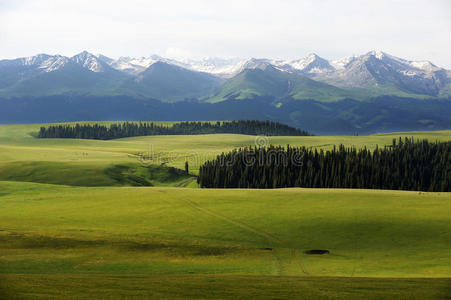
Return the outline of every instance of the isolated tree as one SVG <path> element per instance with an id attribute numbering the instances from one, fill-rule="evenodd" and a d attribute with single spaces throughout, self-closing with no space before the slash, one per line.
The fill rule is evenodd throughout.
<path id="1" fill-rule="evenodd" d="M 189 174 L 189 166 L 188 161 L 185 161 L 185 173 L 188 174 Z"/>

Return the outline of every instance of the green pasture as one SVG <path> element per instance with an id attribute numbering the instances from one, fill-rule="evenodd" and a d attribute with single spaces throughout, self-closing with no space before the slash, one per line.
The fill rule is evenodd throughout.
<path id="1" fill-rule="evenodd" d="M 451 131 L 393 133 L 364 136 L 263 137 L 227 134 L 210 135 L 134 137 L 108 141 L 60 139 L 38 139 L 34 136 L 41 125 L 0 125 L 0 299 L 109 299 L 113 298 L 202 299 L 446 299 L 451 293 L 451 195 L 447 193 L 329 189 L 228 190 L 198 189 L 195 176 L 201 163 L 219 154 L 241 147 L 264 144 L 302 146 L 329 149 L 338 144 L 372 149 L 392 144 L 392 138 L 407 137 L 444 141 L 451 141 Z M 330 254 L 312 255 L 304 253 L 312 249 L 328 250 Z M 185 161 L 189 161 L 190 175 L 183 172 Z"/>
<path id="2" fill-rule="evenodd" d="M 38 139 L 32 136 L 39 130 L 40 125 L 0 125 L 0 180 L 25 181 L 58 184 L 89 186 L 120 185 L 141 185 L 128 180 L 118 181 L 107 171 L 118 166 L 127 167 L 130 173 L 137 174 L 152 173 L 156 175 L 144 175 L 143 180 L 148 182 L 152 185 L 195 186 L 194 180 L 189 180 L 189 176 L 175 180 L 165 178 L 159 179 L 157 169 L 160 174 L 164 174 L 164 168 L 168 166 L 184 169 L 185 160 L 189 162 L 190 174 L 196 175 L 201 164 L 207 160 L 211 159 L 222 153 L 241 147 L 266 144 L 314 147 L 321 149 L 329 149 L 336 145 L 342 144 L 360 148 L 365 147 L 373 149 L 377 146 L 391 145 L 393 138 L 406 137 L 412 137 L 420 139 L 426 138 L 431 141 L 440 140 L 451 140 L 451 131 L 394 133 L 365 136 L 324 136 L 302 137 L 258 137 L 245 135 L 227 134 L 179 136 L 152 136 L 127 138 L 109 141 L 72 139 Z M 126 173 L 119 177 L 128 177 Z"/>
<path id="3" fill-rule="evenodd" d="M 323 284 L 327 277 L 344 277 L 342 284 L 351 287 L 362 278 L 374 277 L 374 286 L 355 291 L 356 295 L 369 294 L 378 289 L 377 284 L 396 284 L 386 278 L 406 278 L 400 284 L 407 284 L 415 277 L 422 286 L 421 278 L 445 278 L 435 283 L 440 290 L 429 290 L 437 293 L 451 283 L 445 279 L 451 276 L 451 223 L 448 218 L 451 207 L 451 196 L 447 193 L 427 193 L 392 191 L 362 190 L 285 189 L 277 190 L 209 190 L 163 187 L 73 187 L 30 183 L 0 182 L 0 269 L 5 283 L 15 291 L 22 291 L 26 297 L 25 287 L 35 276 L 48 283 L 33 286 L 31 293 L 58 293 L 50 288 L 54 281 L 61 285 L 71 273 L 78 282 L 83 278 L 105 284 L 122 274 L 128 280 L 141 273 L 141 280 L 158 288 L 155 274 L 187 285 L 182 276 L 194 275 L 188 281 L 195 285 L 205 283 L 224 287 L 246 276 L 250 276 L 251 285 L 268 287 L 281 280 L 266 276 L 289 277 L 291 288 L 283 292 L 289 295 L 298 291 L 313 292 Z M 323 248 L 331 253 L 323 255 L 309 255 L 304 251 Z M 252 294 L 241 283 L 235 292 L 243 296 Z M 166 297 L 188 295 L 173 290 L 160 295 Z M 80 293 L 70 282 L 66 282 L 69 290 Z M 338 284 L 327 289 L 334 291 L 340 290 Z M 351 291 L 342 290 L 343 299 Z M 206 290 L 197 292 L 206 297 Z M 168 283 L 160 282 L 159 288 Z M 305 282 L 314 281 L 311 286 Z M 122 290 L 126 294 L 132 291 Z"/>

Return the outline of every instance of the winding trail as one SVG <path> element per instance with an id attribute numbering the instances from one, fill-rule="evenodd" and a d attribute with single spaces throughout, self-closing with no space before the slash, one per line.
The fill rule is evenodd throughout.
<path id="1" fill-rule="evenodd" d="M 204 213 L 209 215 L 223 220 L 229 223 L 251 232 L 260 236 L 272 242 L 277 243 L 286 248 L 290 250 L 290 260 L 295 261 L 296 257 L 296 248 L 292 247 L 289 243 L 269 233 L 262 230 L 249 225 L 240 221 L 235 220 L 216 212 L 210 210 L 201 206 L 197 203 L 188 199 L 180 198 L 185 202 L 194 208 Z M 283 266 L 281 258 L 277 256 L 274 252 L 277 251 L 272 251 L 276 259 L 277 264 L 279 269 L 279 276 L 288 275 L 285 267 Z M 305 275 L 311 275 L 307 272 L 306 272 L 304 267 L 300 261 L 298 261 L 300 268 Z"/>

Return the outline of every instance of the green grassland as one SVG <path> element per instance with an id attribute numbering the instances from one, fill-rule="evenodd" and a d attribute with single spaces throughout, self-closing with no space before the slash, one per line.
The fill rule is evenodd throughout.
<path id="1" fill-rule="evenodd" d="M 394 133 L 365 136 L 324 136 L 302 137 L 278 137 L 258 138 L 254 136 L 229 134 L 181 136 L 157 136 L 137 137 L 106 141 L 94 140 L 50 139 L 38 139 L 33 137 L 41 125 L 1 125 L 0 130 L 0 180 L 22 181 L 82 186 L 131 185 L 195 186 L 193 176 L 164 176 L 166 166 L 184 169 L 185 160 L 189 162 L 190 173 L 196 175 L 201 164 L 207 160 L 215 157 L 223 152 L 231 151 L 236 148 L 255 145 L 256 138 L 259 144 L 287 145 L 313 147 L 320 149 L 329 149 L 338 144 L 373 149 L 377 146 L 390 145 L 393 138 L 403 137 L 426 138 L 431 141 L 440 140 L 451 140 L 451 131 Z M 130 179 L 130 177 L 141 177 L 138 181 Z"/>
<path id="2" fill-rule="evenodd" d="M 0 299 L 67 298 L 71 299 L 116 298 L 148 298 L 171 299 L 193 298 L 284 299 L 288 298 L 323 299 L 442 299 L 451 295 L 451 221 L 451 195 L 447 193 L 427 193 L 395 191 L 324 189 L 233 190 L 197 189 L 195 176 L 201 163 L 223 152 L 255 144 L 256 137 L 243 135 L 151 136 L 106 141 L 59 139 L 37 139 L 32 136 L 41 125 L 0 125 Z M 402 136 L 444 141 L 451 140 L 451 131 L 382 134 L 367 136 L 268 137 L 268 141 L 258 137 L 258 143 L 314 147 L 328 149 L 338 144 L 371 148 L 391 144 L 392 139 Z M 331 253 L 324 255 L 309 255 L 304 252 L 312 249 L 327 249 Z M 185 160 L 189 162 L 191 176 L 170 168 L 184 169 Z"/>
<path id="3" fill-rule="evenodd" d="M 142 283 L 149 282 L 150 286 L 141 288 L 137 293 L 151 293 L 153 288 L 158 290 L 154 296 L 171 298 L 187 296 L 195 291 L 161 290 L 166 283 L 157 284 L 156 274 L 178 285 L 218 285 L 219 291 L 232 284 L 236 290 L 229 290 L 230 295 L 250 296 L 258 291 L 258 287 L 272 289 L 287 276 L 290 288 L 278 296 L 319 292 L 327 285 L 328 289 L 318 295 L 327 298 L 341 293 L 343 298 L 366 295 L 399 295 L 408 298 L 425 294 L 416 294 L 416 288 L 430 284 L 420 278 L 445 278 L 433 283 L 437 287 L 425 293 L 429 297 L 435 293 L 445 293 L 451 284 L 446 278 L 451 276 L 451 223 L 449 217 L 451 195 L 447 193 L 427 193 L 392 191 L 297 189 L 267 190 L 209 190 L 156 187 L 73 187 L 28 183 L 2 182 L 0 201 L 0 266 L 5 293 L 10 289 L 24 297 L 70 294 L 84 296 L 87 291 L 70 283 L 72 276 L 80 282 L 93 280 L 113 294 L 133 295 L 134 291 L 114 289 L 107 284 L 124 277 L 127 283 L 137 276 Z M 330 254 L 320 256 L 304 254 L 309 249 L 328 249 Z M 247 291 L 246 285 L 236 283 L 247 276 L 254 287 Z M 198 297 L 205 297 L 215 295 L 207 289 L 198 291 Z M 330 277 L 331 285 L 325 283 L 330 276 L 343 277 L 341 284 Z M 402 292 L 395 286 L 413 285 Z M 67 286 L 62 291 L 52 285 L 64 285 L 65 279 Z M 34 278 L 39 278 L 41 284 L 30 285 Z M 380 287 L 391 284 L 388 293 Z M 357 278 L 375 277 L 371 282 Z M 197 275 L 188 279 L 189 274 Z"/>

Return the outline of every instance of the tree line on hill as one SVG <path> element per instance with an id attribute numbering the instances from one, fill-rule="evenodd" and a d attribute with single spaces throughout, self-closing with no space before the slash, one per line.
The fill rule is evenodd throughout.
<path id="1" fill-rule="evenodd" d="M 353 147 L 348 148 L 342 145 L 327 151 L 302 147 L 298 148 L 290 147 L 258 147 L 242 148 L 229 153 L 220 155 L 214 160 L 205 162 L 200 168 L 198 182 L 202 188 L 277 188 L 294 187 L 317 188 L 353 188 L 428 191 L 441 192 L 451 192 L 451 142 L 435 142 L 431 143 L 426 140 L 401 139 L 397 142 L 395 138 L 392 145 L 370 151 L 365 148 L 358 150 Z"/>
<path id="2" fill-rule="evenodd" d="M 104 125 L 96 124 L 54 125 L 40 128 L 38 138 L 63 138 L 108 140 L 127 137 L 157 135 L 184 135 L 215 134 L 219 133 L 238 134 L 278 136 L 307 136 L 311 135 L 309 132 L 277 122 L 252 120 L 238 120 L 240 121 L 208 122 L 183 122 L 175 123 L 170 125 L 158 124 L 151 122 L 128 122 L 112 124 L 108 127 Z"/>

